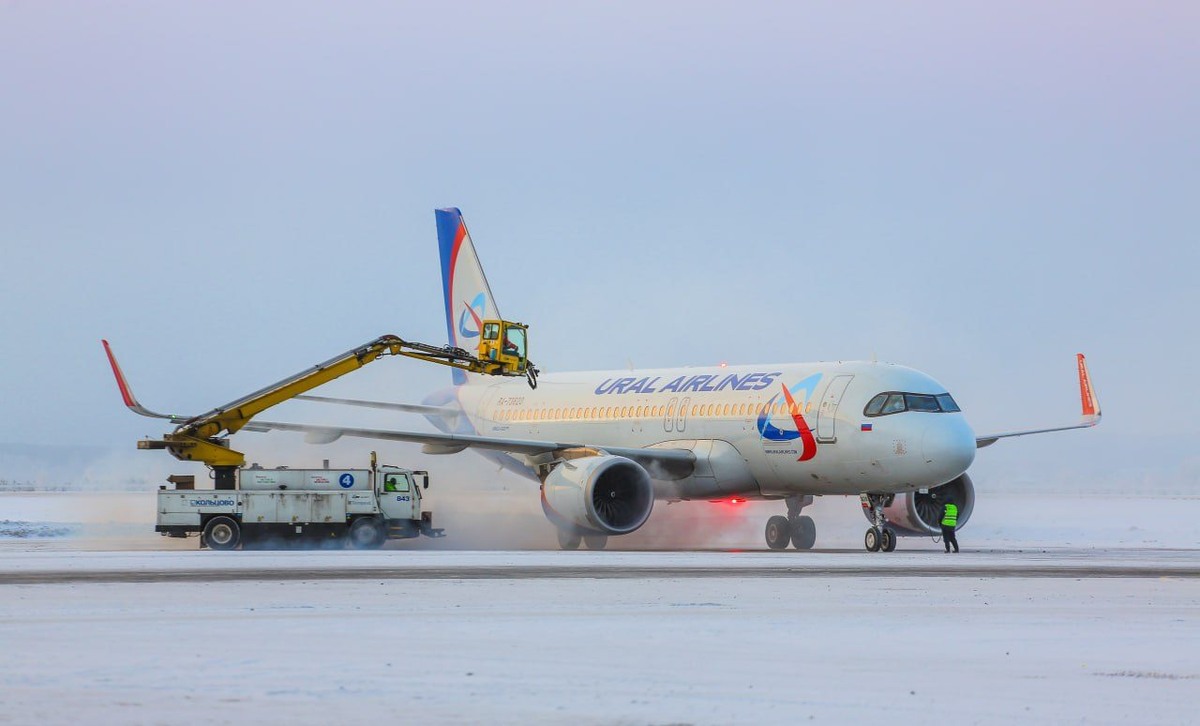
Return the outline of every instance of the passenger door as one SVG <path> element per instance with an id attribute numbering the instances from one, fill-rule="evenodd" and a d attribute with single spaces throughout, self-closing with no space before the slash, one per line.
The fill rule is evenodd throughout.
<path id="1" fill-rule="evenodd" d="M 820 443 L 836 443 L 836 414 L 842 398 L 854 375 L 841 375 L 833 378 L 827 386 L 819 406 L 818 413 L 816 436 L 816 441 Z"/>

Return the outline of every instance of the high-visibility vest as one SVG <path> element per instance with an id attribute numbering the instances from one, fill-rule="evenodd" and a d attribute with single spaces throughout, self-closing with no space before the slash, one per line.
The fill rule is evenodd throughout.
<path id="1" fill-rule="evenodd" d="M 956 527 L 957 523 L 958 509 L 955 504 L 946 504 L 943 518 L 941 522 L 942 526 Z"/>

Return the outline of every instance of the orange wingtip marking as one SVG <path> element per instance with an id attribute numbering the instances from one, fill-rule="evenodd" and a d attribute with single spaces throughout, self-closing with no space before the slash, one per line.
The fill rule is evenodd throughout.
<path id="1" fill-rule="evenodd" d="M 137 405 L 135 400 L 129 388 L 124 376 L 107 340 L 102 340 L 108 359 L 124 402 L 127 407 L 133 407 Z"/>
<path id="2" fill-rule="evenodd" d="M 1091 385 L 1084 354 L 1080 353 L 1077 357 L 1078 371 L 1083 416 L 1095 416 L 1097 413 L 1094 393 Z"/>

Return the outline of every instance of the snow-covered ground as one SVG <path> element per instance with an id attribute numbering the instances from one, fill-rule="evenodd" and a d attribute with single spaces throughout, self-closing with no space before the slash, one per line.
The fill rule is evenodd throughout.
<path id="1" fill-rule="evenodd" d="M 839 722 L 872 718 L 907 724 L 947 718 L 957 723 L 1045 722 L 1192 723 L 1200 685 L 1199 579 L 738 577 L 597 579 L 588 577 L 493 579 L 378 579 L 314 581 L 0 585 L 0 690 L 5 704 L 0 719 L 15 723 L 272 722 L 311 723 L 360 719 L 431 723 L 787 723 L 812 719 Z M 420 553 L 446 566 L 483 557 L 518 563 L 525 557 L 580 561 L 603 553 L 434 553 Z M 697 565 L 720 567 L 738 554 L 629 553 L 645 566 L 660 558 L 693 558 Z M 124 566 L 163 566 L 165 559 L 197 560 L 211 553 L 124 554 Z M 251 559 L 284 557 L 276 553 L 247 553 Z M 344 553 L 320 553 L 326 565 Z M 238 554 L 206 558 L 211 565 Z"/>
<path id="2" fill-rule="evenodd" d="M 132 499 L 57 500 L 0 498 L 0 520 L 75 524 L 81 531 L 64 536 L 7 538 L 0 553 L 0 723 L 325 722 L 355 719 L 433 723 L 770 723 L 855 721 L 989 723 L 1032 722 L 1191 723 L 1200 699 L 1200 547 L 1193 527 L 1200 501 L 1193 498 L 1138 499 L 1051 497 L 984 500 L 962 537 L 964 553 L 949 557 L 927 540 L 904 540 L 896 554 L 861 553 L 863 521 L 852 500 L 831 499 L 814 506 L 824 552 L 762 552 L 761 525 L 773 507 L 700 508 L 655 514 L 660 531 L 635 547 L 701 541 L 720 549 L 699 552 L 407 551 L 407 542 L 379 552 L 209 552 L 149 533 L 152 494 Z M 484 516 L 447 513 L 445 524 L 472 530 L 457 546 L 478 541 Z M 506 521 L 542 526 L 520 509 L 502 510 Z M 1099 576 L 1115 567 L 1156 576 Z M 134 582 L 125 573 L 183 575 Z M 214 571 L 243 578 L 212 581 Z"/>

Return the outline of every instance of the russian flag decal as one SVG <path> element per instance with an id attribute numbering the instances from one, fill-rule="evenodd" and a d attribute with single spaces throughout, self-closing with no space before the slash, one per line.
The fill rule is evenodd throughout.
<path id="1" fill-rule="evenodd" d="M 868 432 L 873 430 L 873 423 L 861 423 L 861 431 Z"/>

